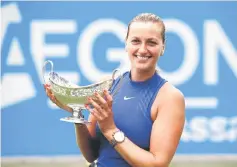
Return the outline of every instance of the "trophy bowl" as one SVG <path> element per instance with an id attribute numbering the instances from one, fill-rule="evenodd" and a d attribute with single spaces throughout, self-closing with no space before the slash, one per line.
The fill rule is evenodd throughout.
<path id="1" fill-rule="evenodd" d="M 43 70 L 43 75 L 44 83 L 46 83 L 50 85 L 52 93 L 53 93 L 56 98 L 59 102 L 72 108 L 73 110 L 72 115 L 68 117 L 63 118 L 59 119 L 62 121 L 76 123 L 84 124 L 88 124 L 89 122 L 85 119 L 83 114 L 82 111 L 87 109 L 83 106 L 87 102 L 87 98 L 90 97 L 94 98 L 94 93 L 96 92 L 101 95 L 102 95 L 104 89 L 108 90 L 110 89 L 115 79 L 116 72 L 121 72 L 117 69 L 112 72 L 112 77 L 103 81 L 92 84 L 85 86 L 79 86 L 75 84 L 72 83 L 61 76 L 60 76 L 55 72 L 53 70 L 53 62 L 49 60 L 48 60 L 44 63 Z M 50 63 L 50 71 L 48 75 L 49 76 L 45 75 L 46 65 Z M 121 73 L 119 73 L 120 80 L 119 83 L 120 84 L 122 80 L 122 76 Z M 119 90 L 117 88 L 114 94 Z"/>

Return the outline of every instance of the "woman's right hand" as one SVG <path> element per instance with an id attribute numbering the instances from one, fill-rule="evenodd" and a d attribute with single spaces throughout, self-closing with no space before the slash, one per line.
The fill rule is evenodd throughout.
<path id="1" fill-rule="evenodd" d="M 54 95 L 51 90 L 50 85 L 46 84 L 44 84 L 44 89 L 45 87 L 46 94 L 52 102 L 58 106 L 60 108 L 69 112 L 72 112 L 72 108 L 69 107 L 65 105 L 58 101 Z"/>

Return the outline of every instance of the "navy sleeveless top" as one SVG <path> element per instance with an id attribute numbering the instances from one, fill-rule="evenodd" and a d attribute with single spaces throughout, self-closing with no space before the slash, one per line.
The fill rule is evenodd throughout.
<path id="1" fill-rule="evenodd" d="M 163 85 L 167 81 L 162 78 L 156 73 L 149 79 L 145 81 L 141 82 L 135 82 L 131 80 L 130 72 L 123 73 L 123 78 L 120 86 L 119 79 L 117 79 L 113 84 L 111 91 L 112 95 L 118 88 L 118 92 L 113 96 L 113 101 L 112 112 L 113 110 L 115 124 L 117 128 L 124 132 L 124 133 L 128 139 L 138 146 L 148 151 L 149 150 L 151 130 L 152 129 L 151 108 L 154 101 L 159 90 Z M 104 137 L 97 125 L 96 130 L 96 136 L 100 143 L 99 156 L 97 162 L 97 167 L 131 167 L 110 144 L 108 140 Z"/>

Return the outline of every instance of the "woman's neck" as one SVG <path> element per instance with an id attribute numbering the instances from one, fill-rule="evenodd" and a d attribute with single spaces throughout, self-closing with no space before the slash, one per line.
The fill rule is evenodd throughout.
<path id="1" fill-rule="evenodd" d="M 148 71 L 137 70 L 135 69 L 131 69 L 131 80 L 136 82 L 140 82 L 145 81 L 152 77 L 154 75 L 155 71 L 155 69 L 152 69 Z"/>

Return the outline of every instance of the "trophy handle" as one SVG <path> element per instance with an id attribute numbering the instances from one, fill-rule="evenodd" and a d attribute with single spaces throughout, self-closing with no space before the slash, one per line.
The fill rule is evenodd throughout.
<path id="1" fill-rule="evenodd" d="M 114 82 L 115 80 L 115 74 L 119 72 L 119 82 L 114 91 L 112 94 L 113 97 L 116 93 L 117 93 L 121 86 L 123 78 L 123 76 L 120 69 L 116 69 L 113 71 L 112 78 Z"/>
<path id="2" fill-rule="evenodd" d="M 50 64 L 50 73 L 54 72 L 53 71 L 53 62 L 49 60 L 47 60 L 46 62 L 45 60 L 42 70 L 44 83 L 46 84 L 45 74 L 46 72 L 45 73 L 46 69 L 46 65 L 49 64 Z"/>

